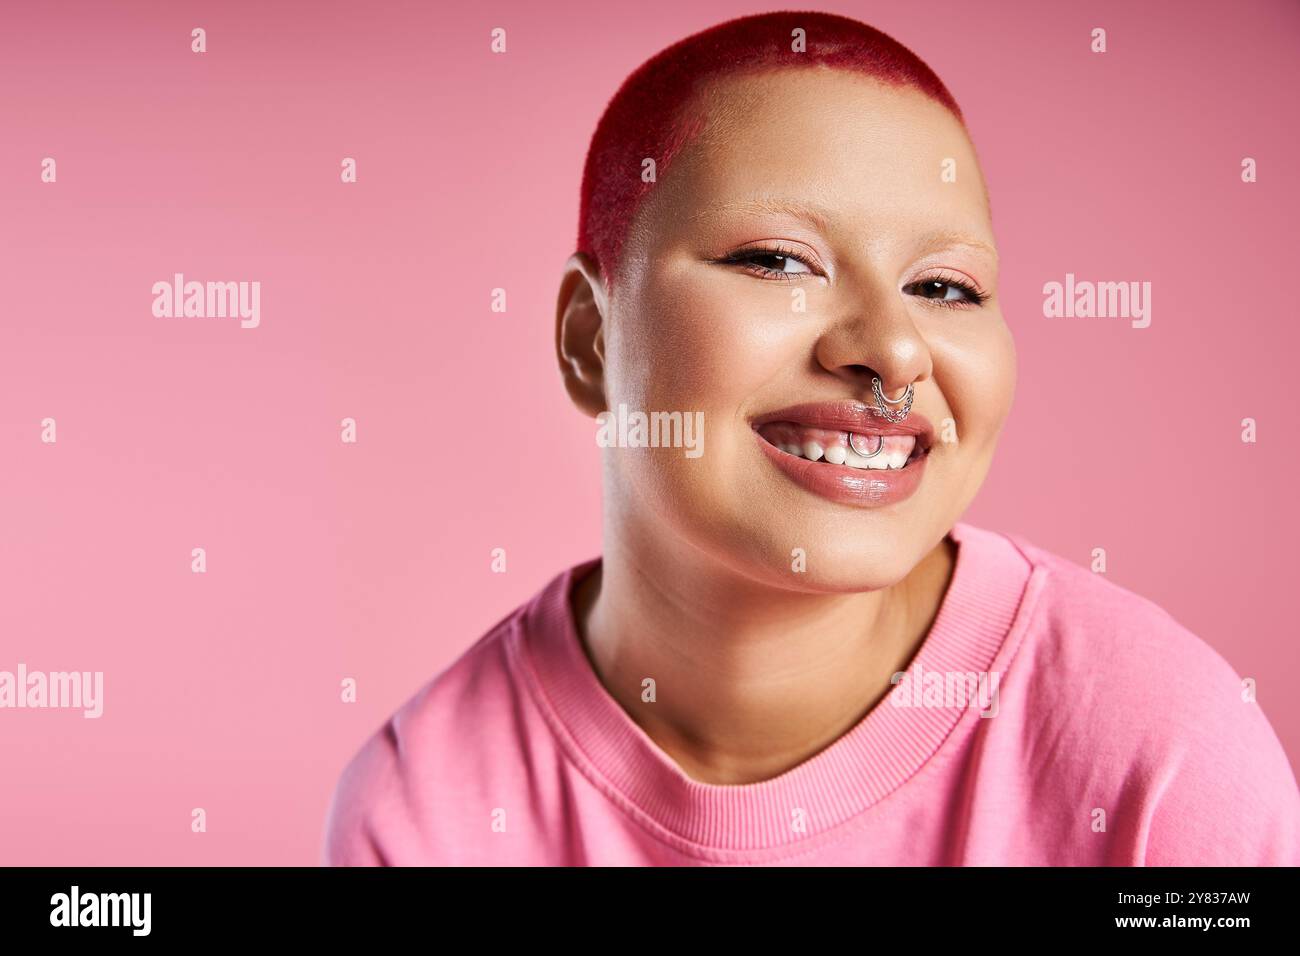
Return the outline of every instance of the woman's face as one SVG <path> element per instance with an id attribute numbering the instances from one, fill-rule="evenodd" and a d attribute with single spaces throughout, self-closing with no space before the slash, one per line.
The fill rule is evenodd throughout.
<path id="1" fill-rule="evenodd" d="M 637 212 L 604 324 L 604 395 L 610 410 L 703 413 L 703 455 L 691 458 L 681 448 L 606 449 L 607 507 L 625 510 L 629 527 L 671 534 L 751 578 L 798 590 L 841 591 L 886 587 L 905 577 L 963 514 L 986 475 L 1015 387 L 1015 351 L 997 296 L 997 262 L 985 188 L 971 144 L 957 119 L 925 95 L 836 69 L 800 69 L 726 79 L 709 91 L 707 131 L 680 154 Z M 930 423 L 932 433 L 876 437 L 888 427 L 873 413 L 873 375 L 892 399 L 914 384 L 914 402 L 903 427 Z M 794 573 L 795 548 L 805 556 L 803 573 Z M 900 465 L 893 473 L 870 467 Z"/>

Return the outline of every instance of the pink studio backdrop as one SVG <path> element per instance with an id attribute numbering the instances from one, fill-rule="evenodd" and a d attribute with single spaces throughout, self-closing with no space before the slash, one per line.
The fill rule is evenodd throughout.
<path id="1" fill-rule="evenodd" d="M 551 353 L 559 268 L 572 250 L 583 152 L 604 103 L 634 65 L 686 34 L 762 6 L 722 2 L 247 3 L 5 3 L 0 16 L 0 273 L 5 295 L 0 371 L 0 670 L 103 671 L 104 715 L 95 721 L 74 710 L 0 710 L 0 864 L 315 864 L 330 791 L 344 762 L 397 705 L 563 567 L 599 553 L 600 496 L 594 426 L 567 405 Z M 1294 621 L 1297 319 L 1295 293 L 1300 6 L 1292 2 L 900 2 L 818 4 L 867 21 L 912 47 L 942 75 L 967 113 L 989 183 L 1004 268 L 1000 295 L 1020 352 L 1018 398 L 989 478 L 966 520 L 1021 534 L 1084 565 L 1104 546 L 1112 580 L 1159 603 L 1258 683 L 1259 703 L 1300 765 L 1300 674 Z M 244 330 L 236 319 L 154 318 L 152 286 L 179 271 L 189 279 L 261 282 L 260 326 Z M 1086 280 L 1152 282 L 1152 320 L 1044 318 L 1042 286 L 1069 273 Z M 1110 52 L 1090 53 L 1089 32 L 1106 27 Z M 492 28 L 507 29 L 508 54 L 489 52 Z M 358 182 L 340 183 L 342 158 L 357 159 Z M 506 548 L 508 573 L 490 573 L 490 552 Z M 1259 182 L 1241 182 L 1242 158 L 1258 160 Z M 1239 440 L 1244 417 L 1258 420 L 1258 443 Z M 340 681 L 356 678 L 358 702 L 340 702 Z M 207 549 L 207 574 L 190 572 L 194 547 Z M 357 444 L 340 441 L 342 418 L 357 420 Z M 190 52 L 192 28 L 207 30 L 207 53 Z M 489 309 L 495 287 L 507 289 L 507 313 Z M 57 160 L 57 182 L 41 182 L 43 158 Z M 191 832 L 192 809 L 206 810 L 207 832 Z M 44 418 L 56 419 L 57 443 L 41 442 Z"/>

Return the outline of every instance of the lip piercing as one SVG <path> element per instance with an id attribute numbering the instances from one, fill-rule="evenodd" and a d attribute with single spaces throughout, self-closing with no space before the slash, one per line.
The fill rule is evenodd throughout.
<path id="1" fill-rule="evenodd" d="M 873 376 L 872 385 L 878 411 L 880 415 L 890 422 L 896 423 L 904 420 L 910 412 L 914 396 L 914 387 L 910 382 L 905 390 L 904 395 L 897 399 L 889 399 L 885 397 L 880 379 Z M 889 409 L 886 405 L 899 405 L 904 405 L 900 410 Z"/>

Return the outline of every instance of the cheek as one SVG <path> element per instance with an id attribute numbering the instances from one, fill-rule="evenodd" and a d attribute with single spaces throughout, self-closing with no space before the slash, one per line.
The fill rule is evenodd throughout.
<path id="1" fill-rule="evenodd" d="M 1010 332 L 999 315 L 987 317 L 993 320 L 974 327 L 969 334 L 949 337 L 935 352 L 935 376 L 958 427 L 958 437 L 973 440 L 977 447 L 982 447 L 996 437 L 1010 411 L 1016 380 L 1016 353 Z"/>
<path id="2" fill-rule="evenodd" d="M 638 312 L 620 325 L 619 343 L 611 351 L 611 371 L 615 380 L 615 399 L 671 410 L 735 409 L 746 403 L 758 387 L 790 364 L 780 348 L 783 326 L 787 337 L 792 326 L 789 314 L 772 314 L 772 301 L 780 301 L 780 296 L 740 294 L 733 283 L 713 281 L 684 282 L 679 278 L 660 287 L 647 286 L 637 300 Z"/>

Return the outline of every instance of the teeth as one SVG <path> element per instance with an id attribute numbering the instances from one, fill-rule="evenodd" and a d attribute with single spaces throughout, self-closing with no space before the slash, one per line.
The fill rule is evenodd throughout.
<path id="1" fill-rule="evenodd" d="M 870 458 L 866 458 L 859 455 L 850 449 L 846 451 L 846 459 L 844 463 L 851 467 L 866 470 L 879 470 L 898 469 L 903 467 L 910 453 L 906 452 L 882 452 Z"/>
<path id="2" fill-rule="evenodd" d="M 858 454 L 848 442 L 848 433 L 823 432 L 816 437 L 810 436 L 800 441 L 797 434 L 771 435 L 772 444 L 787 454 L 814 462 L 821 461 L 836 465 L 843 465 L 862 470 L 895 470 L 904 468 L 916 445 L 915 438 L 891 435 L 885 437 L 883 450 L 869 458 Z M 858 442 L 860 447 L 880 445 L 882 441 L 879 436 L 865 436 L 868 440 Z"/>
<path id="3" fill-rule="evenodd" d="M 760 434 L 784 453 L 814 462 L 822 461 L 835 465 L 844 465 L 861 470 L 895 470 L 905 468 L 918 442 L 914 436 L 889 434 L 885 435 L 863 433 L 852 436 L 857 447 L 862 449 L 881 448 L 878 453 L 870 457 L 861 456 L 849 442 L 851 434 L 844 431 L 799 426 L 792 423 L 775 423 L 760 430 Z"/>
<path id="4" fill-rule="evenodd" d="M 869 459 L 858 454 L 850 448 L 847 452 L 845 464 L 850 467 L 861 469 L 879 469 L 888 467 L 888 455 L 883 452 Z"/>

